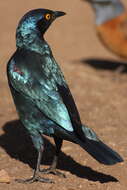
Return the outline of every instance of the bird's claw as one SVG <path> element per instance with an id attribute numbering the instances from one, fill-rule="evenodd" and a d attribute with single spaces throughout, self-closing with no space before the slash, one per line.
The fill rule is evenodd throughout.
<path id="1" fill-rule="evenodd" d="M 54 183 L 51 179 L 45 178 L 39 177 L 41 176 L 34 176 L 34 177 L 27 179 L 16 179 L 15 181 L 19 183 L 30 183 L 37 182 L 50 183 Z"/>
<path id="2" fill-rule="evenodd" d="M 66 178 L 65 174 L 64 174 L 56 169 L 50 168 L 46 169 L 40 170 L 41 173 L 46 174 L 52 174 L 56 175 L 60 177 Z"/>

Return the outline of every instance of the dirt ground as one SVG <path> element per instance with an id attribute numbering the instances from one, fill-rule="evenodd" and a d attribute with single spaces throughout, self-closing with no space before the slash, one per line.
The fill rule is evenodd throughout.
<path id="1" fill-rule="evenodd" d="M 51 190 L 75 190 L 80 189 L 95 190 L 125 190 L 127 187 L 127 137 L 127 76 L 127 70 L 120 74 L 116 74 L 116 69 L 123 61 L 111 53 L 101 44 L 96 35 L 94 25 L 94 14 L 88 4 L 80 0 L 66 0 L 62 1 L 58 0 L 24 0 L 20 1 L 14 0 L 0 0 L 0 7 L 1 8 L 0 15 L 1 30 L 0 41 L 0 169 L 6 170 L 11 178 L 11 184 L 0 183 L 0 190 L 38 190 L 42 189 Z M 32 171 L 36 161 L 36 152 L 26 132 L 18 119 L 8 86 L 6 74 L 6 64 L 9 58 L 15 50 L 15 30 L 18 22 L 25 12 L 37 8 L 46 8 L 56 10 L 67 11 L 67 15 L 55 21 L 46 34 L 46 38 L 52 48 L 54 56 L 60 65 L 69 84 L 81 116 L 82 121 L 93 128 L 102 140 L 121 154 L 125 162 L 112 166 L 105 166 L 100 164 L 96 161 L 78 146 L 69 142 L 64 142 L 58 168 L 68 177 L 64 179 L 53 175 L 47 176 L 55 181 L 55 184 L 34 183 L 26 185 L 16 183 L 14 179 L 19 178 L 26 178 L 32 175 Z M 51 163 L 54 147 L 51 139 L 46 139 L 46 148 L 45 156 L 42 162 L 42 167 L 48 167 Z M 123 2 L 127 5 L 125 0 Z"/>

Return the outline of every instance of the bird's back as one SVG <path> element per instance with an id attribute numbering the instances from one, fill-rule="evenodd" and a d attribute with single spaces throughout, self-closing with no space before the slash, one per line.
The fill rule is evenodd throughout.
<path id="1" fill-rule="evenodd" d="M 125 13 L 111 20 L 106 22 L 103 24 L 96 26 L 97 33 L 101 40 L 107 48 L 108 48 L 113 52 L 121 57 L 126 58 L 127 58 L 127 13 Z"/>
<path id="2" fill-rule="evenodd" d="M 41 112 L 45 114 L 49 118 L 57 123 L 69 131 L 74 131 L 79 137 L 85 141 L 85 137 L 82 131 L 80 117 L 73 98 L 67 84 L 59 67 L 52 55 L 41 55 L 35 52 L 28 50 L 24 49 L 20 49 L 15 53 L 11 59 L 8 64 L 8 76 L 10 83 L 12 91 L 17 91 L 22 97 L 23 93 L 25 97 L 26 97 L 36 105 Z M 16 95 L 15 102 L 18 111 L 23 104 Z M 11 93 L 15 96 L 13 92 Z M 25 111 L 24 114 L 25 116 Z M 73 125 L 73 130 L 72 128 Z"/>

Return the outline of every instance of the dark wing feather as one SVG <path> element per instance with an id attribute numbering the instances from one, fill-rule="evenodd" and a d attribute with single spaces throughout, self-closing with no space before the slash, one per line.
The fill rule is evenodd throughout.
<path id="1" fill-rule="evenodd" d="M 83 134 L 82 128 L 81 125 L 82 127 L 82 125 L 79 114 L 77 108 L 75 104 L 75 102 L 71 93 L 67 85 L 65 88 L 65 86 L 57 85 L 58 86 L 58 90 L 60 94 L 60 96 L 61 96 L 66 107 L 70 116 L 73 127 L 75 132 L 76 132 L 77 136 L 84 141 L 85 141 L 86 137 L 84 132 Z"/>

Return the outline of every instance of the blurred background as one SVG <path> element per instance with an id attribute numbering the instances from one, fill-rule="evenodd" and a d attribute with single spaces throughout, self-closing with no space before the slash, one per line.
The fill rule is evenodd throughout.
<path id="1" fill-rule="evenodd" d="M 0 135 L 0 169 L 4 169 L 8 172 L 12 179 L 16 177 L 28 176 L 31 172 L 31 166 L 28 162 L 28 160 L 33 158 L 34 152 L 31 148 L 31 144 L 27 146 L 24 140 L 24 131 L 18 129 L 21 124 L 17 121 L 18 117 L 15 109 L 7 83 L 6 66 L 9 59 L 15 51 L 15 30 L 20 19 L 28 10 L 39 8 L 44 8 L 63 11 L 67 13 L 67 15 L 55 21 L 45 35 L 45 37 L 52 49 L 53 53 L 63 72 L 72 92 L 81 116 L 82 122 L 93 128 L 100 137 L 109 145 L 120 153 L 126 162 L 111 167 L 107 167 L 99 164 L 76 145 L 66 142 L 64 144 L 61 164 L 59 168 L 63 170 L 67 176 L 67 179 L 60 179 L 54 176 L 50 176 L 55 179 L 56 185 L 42 184 L 39 183 L 27 186 L 13 182 L 9 185 L 5 184 L 0 184 L 0 190 L 4 188 L 9 189 L 32 189 L 35 187 L 37 190 L 43 187 L 49 189 L 65 189 L 69 190 L 84 189 L 84 185 L 88 189 L 107 189 L 122 190 L 126 189 L 127 183 L 126 177 L 127 175 L 127 168 L 126 163 L 127 157 L 127 153 L 126 149 L 127 145 L 127 81 L 127 72 L 117 73 L 116 70 L 119 65 L 123 64 L 127 65 L 127 61 L 121 59 L 113 54 L 105 48 L 99 40 L 96 34 L 94 22 L 95 20 L 94 14 L 89 4 L 82 0 L 66 0 L 62 1 L 58 0 L 24 0 L 20 1 L 14 0 L 1 0 L 0 3 L 0 59 Z M 112 182 L 114 178 L 121 182 Z M 124 5 L 127 6 L 127 2 L 123 0 Z M 28 152 L 28 147 L 32 151 Z M 44 165 L 49 165 L 46 161 Z M 65 166 L 63 166 L 63 161 Z M 68 164 L 66 168 L 66 163 Z"/>

